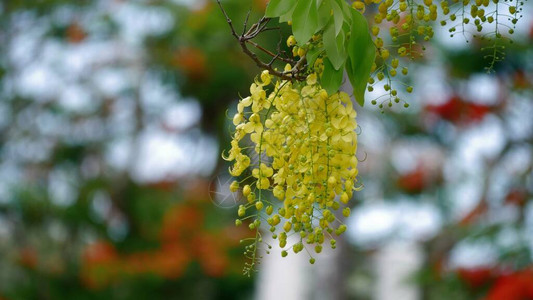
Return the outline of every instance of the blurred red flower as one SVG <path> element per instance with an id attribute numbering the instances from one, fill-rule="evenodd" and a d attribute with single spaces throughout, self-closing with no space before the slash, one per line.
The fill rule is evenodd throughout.
<path id="1" fill-rule="evenodd" d="M 113 245 L 108 242 L 104 241 L 99 241 L 90 245 L 85 251 L 83 255 L 83 261 L 90 263 L 106 263 L 114 261 L 118 258 L 116 251 Z"/>
<path id="2" fill-rule="evenodd" d="M 417 168 L 410 172 L 400 175 L 397 180 L 397 186 L 403 190 L 407 193 L 411 193 L 413 194 L 422 192 L 427 185 L 427 175 L 428 175 L 426 170 L 423 166 L 419 165 Z"/>
<path id="3" fill-rule="evenodd" d="M 37 267 L 38 261 L 38 255 L 36 250 L 32 248 L 28 247 L 26 247 L 19 250 L 19 257 L 18 261 L 21 266 L 31 269 L 35 269 Z"/>
<path id="4" fill-rule="evenodd" d="M 505 203 L 508 204 L 520 206 L 524 206 L 527 202 L 528 197 L 528 193 L 526 190 L 522 189 L 512 189 L 507 195 L 505 199 Z"/>
<path id="5" fill-rule="evenodd" d="M 82 256 L 81 278 L 85 285 L 93 289 L 97 289 L 108 285 L 114 278 L 118 270 L 118 255 L 113 245 L 106 241 L 97 241 L 86 248 Z"/>
<path id="6" fill-rule="evenodd" d="M 205 223 L 205 200 L 198 200 L 198 194 L 194 197 L 186 197 L 185 202 L 177 204 L 168 209 L 162 220 L 159 235 L 160 246 L 153 249 L 128 253 L 118 253 L 111 243 L 104 241 L 99 241 L 90 245 L 85 249 L 82 259 L 81 280 L 90 288 L 96 289 L 104 287 L 119 280 L 124 276 L 129 277 L 137 275 L 154 274 L 167 279 L 175 279 L 182 276 L 192 261 L 197 261 L 206 275 L 216 277 L 222 276 L 231 271 L 231 258 L 229 254 L 230 250 L 238 245 L 240 240 L 249 235 L 250 231 L 240 228 L 236 228 L 232 225 L 222 229 L 208 230 Z M 196 187 L 189 191 L 196 194 Z M 207 197 L 207 193 L 202 193 Z"/>
<path id="7" fill-rule="evenodd" d="M 496 281 L 489 291 L 487 295 L 486 300 L 524 300 L 533 299 L 533 270 L 529 269 L 506 275 L 500 276 Z"/>
<path id="8" fill-rule="evenodd" d="M 66 37 L 68 41 L 69 42 L 75 44 L 82 42 L 87 36 L 87 34 L 80 24 L 76 22 L 72 22 L 68 27 L 66 31 Z"/>
<path id="9" fill-rule="evenodd" d="M 174 63 L 178 68 L 182 69 L 186 76 L 190 79 L 195 81 L 202 80 L 206 79 L 208 75 L 207 64 L 207 59 L 204 53 L 200 49 L 191 47 L 184 47 L 177 51 L 174 57 Z"/>
<path id="10" fill-rule="evenodd" d="M 525 71 L 518 69 L 513 75 L 513 80 L 514 88 L 519 89 L 524 89 L 531 88 L 532 84 L 529 79 Z"/>
<path id="11" fill-rule="evenodd" d="M 458 275 L 463 281 L 467 283 L 470 288 L 475 289 L 479 288 L 488 283 L 494 279 L 494 273 L 492 268 L 480 267 L 478 268 L 459 268 L 457 271 Z"/>
<path id="12" fill-rule="evenodd" d="M 459 96 L 454 96 L 443 104 L 435 105 L 427 105 L 424 112 L 438 116 L 441 119 L 443 119 L 455 124 L 468 124 L 481 121 L 494 107 L 475 103 L 466 102 Z"/>

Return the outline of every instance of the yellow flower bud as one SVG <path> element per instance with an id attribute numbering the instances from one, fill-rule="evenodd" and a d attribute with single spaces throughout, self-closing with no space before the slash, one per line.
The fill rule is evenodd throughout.
<path id="1" fill-rule="evenodd" d="M 271 81 L 271 77 L 268 70 L 264 70 L 261 74 L 261 80 L 263 84 L 268 85 L 269 85 Z"/>
<path id="2" fill-rule="evenodd" d="M 381 52 L 381 56 L 384 60 L 388 59 L 390 54 L 388 50 L 386 49 L 382 49 Z"/>
<path id="3" fill-rule="evenodd" d="M 289 222 L 286 222 L 283 227 L 283 230 L 284 228 L 285 232 L 289 232 L 291 230 L 292 226 L 293 225 Z"/>
<path id="4" fill-rule="evenodd" d="M 349 197 L 347 193 L 345 192 L 343 192 L 341 196 L 340 201 L 345 204 L 347 204 L 349 200 Z"/>
<path id="5" fill-rule="evenodd" d="M 242 193 L 244 197 L 248 197 L 250 195 L 251 191 L 251 189 L 249 185 L 245 185 L 243 188 L 243 189 Z"/>
<path id="6" fill-rule="evenodd" d="M 274 215 L 273 218 L 273 224 L 271 225 L 275 226 L 280 223 L 280 216 L 278 215 Z"/>
<path id="7" fill-rule="evenodd" d="M 345 207 L 343 210 L 343 212 L 342 212 L 344 217 L 349 217 L 351 213 L 351 211 L 349 207 Z"/>
<path id="8" fill-rule="evenodd" d="M 243 115 L 242 113 L 238 113 L 234 115 L 233 120 L 233 124 L 236 125 L 240 124 L 243 120 Z"/>
<path id="9" fill-rule="evenodd" d="M 242 205 L 240 205 L 238 211 L 238 215 L 239 217 L 243 217 L 245 214 L 245 207 Z"/>
<path id="10" fill-rule="evenodd" d="M 346 231 L 347 227 L 347 226 L 343 224 L 341 225 L 337 228 L 335 232 L 337 234 L 335 235 L 340 235 Z M 334 245 L 334 244 L 335 243 L 331 244 Z M 333 239 L 332 241 L 334 241 Z"/>
<path id="11" fill-rule="evenodd" d="M 378 37 L 375 42 L 375 43 L 378 48 L 382 48 L 384 44 L 382 39 Z"/>
<path id="12" fill-rule="evenodd" d="M 372 33 L 375 37 L 376 36 L 379 34 L 380 28 L 378 26 L 374 25 L 373 27 L 372 25 Z"/>
<path id="13" fill-rule="evenodd" d="M 394 68 L 397 68 L 399 64 L 399 60 L 395 58 L 395 60 L 394 58 L 391 62 L 391 66 Z"/>
<path id="14" fill-rule="evenodd" d="M 299 57 L 304 57 L 306 53 L 306 50 L 302 48 L 299 48 L 297 54 Z"/>
<path id="15" fill-rule="evenodd" d="M 229 189 L 230 189 L 231 192 L 236 192 L 239 188 L 239 183 L 237 181 L 233 181 L 230 185 Z"/>
<path id="16" fill-rule="evenodd" d="M 256 198 L 255 193 L 251 192 L 247 197 L 247 199 L 249 203 L 253 203 L 254 202 Z"/>
<path id="17" fill-rule="evenodd" d="M 292 46 L 296 45 L 296 40 L 294 36 L 292 34 L 287 40 L 287 45 L 288 47 L 292 47 Z"/>
<path id="18" fill-rule="evenodd" d="M 364 2 L 360 1 L 355 1 L 352 3 L 352 7 L 362 12 L 366 11 L 365 10 L 365 6 Z"/>
<path id="19" fill-rule="evenodd" d="M 405 56 L 407 53 L 407 49 L 404 47 L 400 47 L 398 50 L 398 54 L 401 56 Z"/>

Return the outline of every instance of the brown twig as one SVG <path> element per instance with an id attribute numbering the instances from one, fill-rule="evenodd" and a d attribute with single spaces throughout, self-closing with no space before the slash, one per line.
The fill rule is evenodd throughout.
<path id="1" fill-rule="evenodd" d="M 236 32 L 232 22 L 219 0 L 216 1 L 222 11 L 231 30 L 232 35 L 237 39 L 242 50 L 248 56 L 261 68 L 269 71 L 270 74 L 286 80 L 296 80 L 301 81 L 305 80 L 304 72 L 307 66 L 305 56 L 297 61 L 290 58 L 284 57 L 280 54 L 286 54 L 281 52 L 278 45 L 278 53 L 276 54 L 259 45 L 251 40 L 263 32 L 273 30 L 279 29 L 278 27 L 266 28 L 271 18 L 263 17 L 255 24 L 253 24 L 246 32 L 250 11 L 248 11 L 244 24 L 243 34 L 239 35 Z M 257 55 L 248 48 L 248 44 L 253 46 L 272 57 L 272 59 L 267 63 L 263 62 Z M 291 70 L 280 72 L 272 66 L 276 59 L 294 66 Z"/>
<path id="2" fill-rule="evenodd" d="M 251 8 L 250 8 L 247 13 L 244 23 L 242 35 L 244 35 L 246 31 L 247 26 L 249 19 L 250 14 L 251 12 Z"/>
<path id="3" fill-rule="evenodd" d="M 287 63 L 294 64 L 297 62 L 293 60 L 293 59 L 281 57 L 279 53 L 277 54 L 275 54 L 267 49 L 266 49 L 254 42 L 250 40 L 245 41 L 250 44 L 256 48 L 264 52 L 270 56 L 276 59 L 278 59 L 282 61 Z"/>

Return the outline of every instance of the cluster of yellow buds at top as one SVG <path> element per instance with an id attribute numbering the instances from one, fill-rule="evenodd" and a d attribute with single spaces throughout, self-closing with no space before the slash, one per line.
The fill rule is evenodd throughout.
<path id="1" fill-rule="evenodd" d="M 335 248 L 335 236 L 344 233 L 346 226 L 335 212 L 343 206 L 342 215 L 348 217 L 351 211 L 346 205 L 356 189 L 358 171 L 356 121 L 356 114 L 349 96 L 343 91 L 330 95 L 319 85 L 316 73 L 309 74 L 305 82 L 294 82 L 274 79 L 265 70 L 250 88 L 250 96 L 239 101 L 233 122 L 236 127 L 228 154 L 222 158 L 233 163 L 229 171 L 231 175 L 238 178 L 230 186 L 231 191 L 241 191 L 247 202 L 239 206 L 236 224 L 240 225 L 248 219 L 250 229 L 255 230 L 256 234 L 245 253 L 252 261 L 245 266 L 245 274 L 253 270 L 260 256 L 259 244 L 263 241 L 260 226 L 269 227 L 272 235 L 282 249 L 283 258 L 291 250 L 296 253 L 306 249 L 312 264 L 315 260 L 311 252 L 320 253 L 324 242 L 329 240 L 331 247 Z M 287 240 L 291 235 L 297 238 Z"/>
<path id="2" fill-rule="evenodd" d="M 372 0 L 354 0 L 351 6 L 363 12 L 366 6 L 375 5 L 377 10 L 368 10 L 374 12 L 371 30 L 377 50 L 378 64 L 373 68 L 375 72 L 369 86 L 369 91 L 374 91 L 373 83 L 384 80 L 387 94 L 379 97 L 371 103 L 380 105 L 381 110 L 386 103 L 390 108 L 394 103 L 404 102 L 392 93 L 397 85 L 394 81 L 399 81 L 400 87 L 405 86 L 405 92 L 410 93 L 413 88 L 394 78 L 398 72 L 391 59 L 395 57 L 404 57 L 412 59 L 423 55 L 424 41 L 429 41 L 434 35 L 435 20 L 442 26 L 448 27 L 451 36 L 460 33 L 464 35 L 472 33 L 476 37 L 494 42 L 491 46 L 481 49 L 490 52 L 485 57 L 489 62 L 489 71 L 493 68 L 494 63 L 504 58 L 504 46 L 500 45 L 498 40 L 503 39 L 502 30 L 506 30 L 510 34 L 514 33 L 516 23 L 522 16 L 523 1 L 502 0 Z M 407 67 L 401 66 L 402 74 L 407 74 Z M 483 31 L 484 27 L 492 27 L 492 30 Z M 388 32 L 388 36 L 384 37 L 383 32 Z M 381 97 L 385 97 L 385 101 L 380 101 Z"/>
<path id="3" fill-rule="evenodd" d="M 292 53 L 294 57 L 303 57 L 305 56 L 307 52 L 306 48 L 309 47 L 309 43 L 306 45 L 297 45 L 297 43 L 295 38 L 292 34 L 287 40 L 287 46 L 290 48 L 292 48 Z"/>
<path id="4" fill-rule="evenodd" d="M 375 24 L 371 26 L 371 33 L 375 37 L 374 41 L 377 51 L 377 60 L 372 69 L 373 75 L 369 80 L 367 88 L 369 92 L 373 92 L 376 85 L 381 86 L 385 89 L 385 93 L 376 98 L 371 101 L 374 106 L 379 103 L 379 107 L 383 113 L 384 104 L 391 108 L 394 103 L 404 102 L 403 107 L 409 107 L 409 104 L 400 98 L 401 96 L 398 92 L 397 81 L 405 92 L 412 93 L 413 87 L 405 84 L 399 76 L 398 70 L 401 70 L 401 75 L 408 75 L 408 69 L 405 65 L 400 67 L 400 61 L 397 57 L 405 57 L 414 58 L 418 50 L 415 33 L 423 36 L 427 40 L 433 36 L 433 30 L 431 26 L 424 24 L 430 22 L 436 18 L 436 7 L 431 0 L 424 0 L 420 4 L 416 4 L 414 0 L 367 0 L 361 1 L 357 0 L 352 3 L 352 6 L 360 11 L 365 11 L 365 6 L 374 5 L 378 6 L 373 18 Z M 382 34 L 384 28 L 388 28 L 390 39 L 385 39 Z M 384 22 L 390 22 L 388 26 L 379 26 Z M 377 83 L 384 81 L 383 85 Z"/>

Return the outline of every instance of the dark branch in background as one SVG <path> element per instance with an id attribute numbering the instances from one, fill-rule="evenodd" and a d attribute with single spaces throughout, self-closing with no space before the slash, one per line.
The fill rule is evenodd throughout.
<path id="1" fill-rule="evenodd" d="M 232 35 L 237 39 L 244 53 L 248 55 L 260 68 L 268 70 L 270 74 L 286 80 L 305 80 L 304 72 L 307 66 L 305 56 L 297 61 L 287 57 L 286 53 L 280 49 L 280 43 L 278 43 L 277 52 L 275 54 L 251 40 L 264 32 L 274 30 L 280 30 L 280 27 L 266 27 L 271 19 L 269 18 L 263 17 L 256 23 L 252 25 L 247 32 L 247 28 L 250 11 L 248 11 L 244 24 L 243 34 L 239 35 L 236 32 L 232 22 L 219 0 L 216 0 L 219 6 L 226 19 L 227 22 L 230 27 Z M 248 47 L 249 44 L 273 58 L 267 63 L 260 60 L 256 53 L 252 52 Z M 273 68 L 273 63 L 277 60 L 290 64 L 293 66 L 291 70 L 287 71 L 279 71 Z"/>

